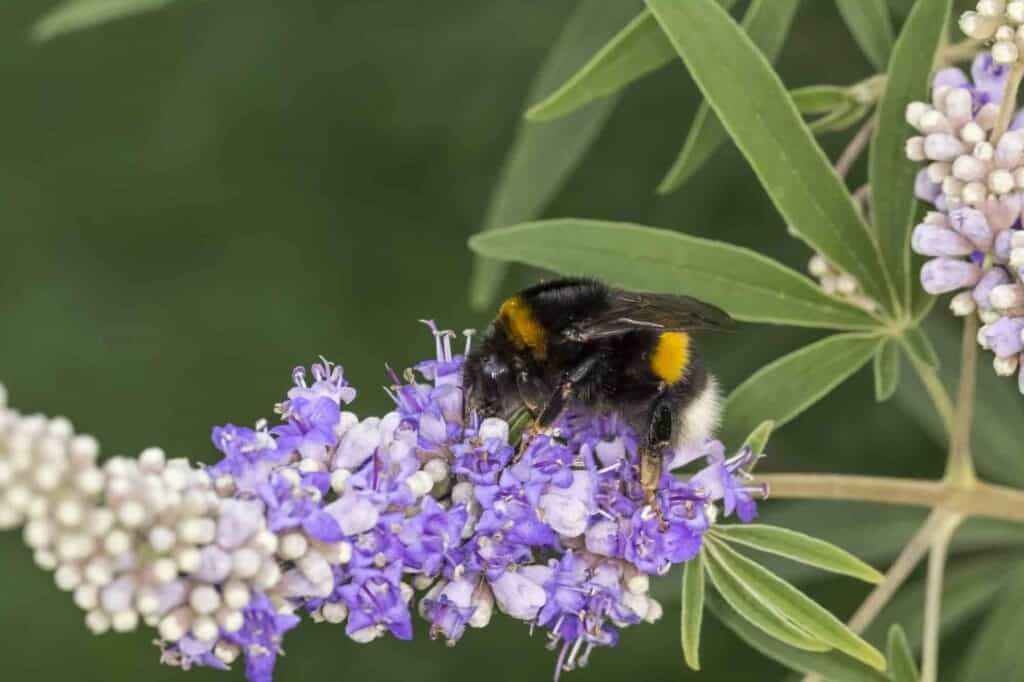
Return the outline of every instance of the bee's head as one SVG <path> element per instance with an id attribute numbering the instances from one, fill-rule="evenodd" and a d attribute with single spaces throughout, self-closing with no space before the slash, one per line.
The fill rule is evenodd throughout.
<path id="1" fill-rule="evenodd" d="M 468 355 L 464 368 L 464 379 L 465 399 L 469 409 L 479 411 L 485 415 L 500 414 L 502 404 L 510 393 L 515 390 L 515 380 L 512 369 L 506 359 L 508 356 L 490 339 L 485 337 L 480 345 Z"/>

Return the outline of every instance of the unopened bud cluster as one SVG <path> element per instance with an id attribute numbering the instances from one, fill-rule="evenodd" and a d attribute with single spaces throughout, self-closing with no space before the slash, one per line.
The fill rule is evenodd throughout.
<path id="1" fill-rule="evenodd" d="M 857 279 L 850 274 L 837 267 L 820 254 L 816 253 L 808 262 L 808 272 L 817 279 L 823 291 L 828 294 L 845 300 L 869 312 L 873 312 L 878 308 L 878 304 L 864 293 Z"/>
<path id="2" fill-rule="evenodd" d="M 917 197 L 936 206 L 913 231 L 911 245 L 915 252 L 930 258 L 920 272 L 922 287 L 931 294 L 954 293 L 949 307 L 958 316 L 977 314 L 983 324 L 977 337 L 981 346 L 994 352 L 994 370 L 1002 376 L 1018 373 L 1020 389 L 1024 394 L 1024 372 L 1020 372 L 1024 354 L 1024 284 L 1024 232 L 1020 231 L 1024 201 L 1024 131 L 1016 129 L 1018 120 L 993 144 L 989 138 L 995 118 L 999 117 L 1009 72 L 984 53 L 975 58 L 971 79 L 957 69 L 944 69 L 934 77 L 931 104 L 916 102 L 907 107 L 907 120 L 922 134 L 907 141 L 907 156 L 929 164 L 918 173 L 915 189 Z M 979 12 L 993 10 L 997 3 L 979 3 Z"/>
<path id="3" fill-rule="evenodd" d="M 975 61 L 973 84 L 959 69 L 945 69 L 937 75 L 933 86 L 931 103 L 911 102 L 906 109 L 906 121 L 922 134 L 907 139 L 906 154 L 911 160 L 926 163 L 922 180 L 935 192 L 940 192 L 950 209 L 965 205 L 976 207 L 1024 188 L 1024 131 L 1009 131 L 994 143 L 989 139 L 999 114 L 999 107 L 1006 78 L 1004 68 L 993 65 L 985 54 Z"/>
<path id="4" fill-rule="evenodd" d="M 991 51 L 993 60 L 998 64 L 1010 65 L 1018 61 L 1024 53 L 1024 0 L 978 0 L 975 11 L 969 11 L 962 14 L 959 22 L 961 30 L 969 37 L 981 41 L 992 41 Z"/>

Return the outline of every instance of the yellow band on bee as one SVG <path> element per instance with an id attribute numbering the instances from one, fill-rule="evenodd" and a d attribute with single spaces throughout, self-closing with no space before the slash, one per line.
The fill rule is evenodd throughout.
<path id="1" fill-rule="evenodd" d="M 505 328 L 509 337 L 518 348 L 528 348 L 537 360 L 546 357 L 547 343 L 545 331 L 536 319 L 529 305 L 520 296 L 515 296 L 506 300 L 502 305 L 499 311 L 499 317 Z"/>
<path id="2" fill-rule="evenodd" d="M 650 367 L 654 374 L 667 383 L 674 384 L 681 379 L 688 363 L 688 354 L 689 338 L 687 334 L 682 332 L 665 332 L 660 335 L 651 360 Z"/>

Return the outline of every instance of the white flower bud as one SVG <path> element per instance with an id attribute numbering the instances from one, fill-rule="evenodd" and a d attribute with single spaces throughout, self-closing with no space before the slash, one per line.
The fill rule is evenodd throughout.
<path id="1" fill-rule="evenodd" d="M 277 564 L 271 561 L 265 561 L 261 566 L 258 573 L 255 578 L 256 584 L 264 590 L 270 589 L 276 585 L 281 579 L 281 571 Z"/>
<path id="2" fill-rule="evenodd" d="M 951 163 L 939 162 L 933 162 L 927 166 L 926 170 L 929 181 L 935 184 L 941 183 L 950 175 L 952 168 Z"/>
<path id="3" fill-rule="evenodd" d="M 184 573 L 192 573 L 198 570 L 201 565 L 201 553 L 194 547 L 180 547 L 174 551 L 174 559 L 179 570 Z"/>
<path id="4" fill-rule="evenodd" d="M 183 541 L 190 544 L 200 545 L 212 543 L 216 537 L 216 523 L 213 519 L 207 518 L 191 518 L 183 521 L 178 524 L 177 531 L 178 537 Z"/>
<path id="5" fill-rule="evenodd" d="M 304 535 L 300 532 L 291 532 L 281 536 L 279 541 L 278 554 L 282 559 L 289 560 L 296 560 L 305 555 L 308 548 L 308 543 Z"/>
<path id="6" fill-rule="evenodd" d="M 920 120 L 924 114 L 932 109 L 927 103 L 915 101 L 908 104 L 905 111 L 905 119 L 908 124 L 917 129 L 920 129 Z"/>
<path id="7" fill-rule="evenodd" d="M 351 472 L 346 469 L 337 469 L 331 473 L 331 484 L 332 490 L 340 495 L 344 492 L 345 486 L 346 483 L 351 476 Z"/>
<path id="8" fill-rule="evenodd" d="M 150 587 L 142 587 L 136 592 L 135 605 L 137 610 L 142 614 L 146 615 L 157 614 L 160 610 L 160 597 L 158 592 L 154 589 Z"/>
<path id="9" fill-rule="evenodd" d="M 122 555 L 130 549 L 132 545 L 132 538 L 128 533 L 120 529 L 113 529 L 103 540 L 104 551 L 110 556 L 115 557 Z"/>
<path id="10" fill-rule="evenodd" d="M 999 169 L 989 174 L 988 181 L 988 185 L 992 192 L 998 195 L 1006 194 L 1013 190 L 1015 185 L 1013 174 L 1007 170 Z"/>
<path id="11" fill-rule="evenodd" d="M 972 205 L 978 205 L 985 201 L 987 194 L 987 190 L 985 184 L 981 182 L 971 182 L 963 186 L 961 193 L 961 199 L 966 203 Z"/>
<path id="12" fill-rule="evenodd" d="M 128 610 L 115 613 L 111 619 L 113 629 L 117 632 L 123 633 L 135 630 L 138 626 L 139 621 L 138 614 L 133 611 Z"/>
<path id="13" fill-rule="evenodd" d="M 1024 23 L 1024 1 L 1018 0 L 1014 0 L 1006 4 L 1005 15 L 1011 22 L 1019 24 Z"/>
<path id="14" fill-rule="evenodd" d="M 223 631 L 230 633 L 236 632 L 242 628 L 244 624 L 244 615 L 240 610 L 230 609 L 220 609 L 216 616 L 218 624 Z"/>
<path id="15" fill-rule="evenodd" d="M 72 564 L 61 564 L 54 573 L 54 581 L 58 588 L 63 591 L 71 591 L 78 587 L 82 582 L 82 576 L 80 571 Z"/>
<path id="16" fill-rule="evenodd" d="M 921 162 L 926 160 L 924 145 L 924 138 L 920 136 L 910 137 L 906 142 L 905 152 L 908 159 L 917 162 Z"/>
<path id="17" fill-rule="evenodd" d="M 426 494 L 433 488 L 434 482 L 430 474 L 425 471 L 421 470 L 411 475 L 406 481 L 407 486 L 409 487 L 415 497 L 419 498 Z"/>
<path id="18" fill-rule="evenodd" d="M 1019 51 L 1011 36 L 1009 40 L 1000 40 L 992 45 L 991 52 L 993 61 L 998 64 L 1003 65 L 1010 65 L 1017 61 L 1019 55 Z"/>
<path id="19" fill-rule="evenodd" d="M 955 160 L 952 165 L 952 172 L 955 177 L 966 182 L 971 182 L 981 180 L 985 177 L 988 167 L 986 163 L 973 156 L 966 155 L 962 155 Z"/>
<path id="20" fill-rule="evenodd" d="M 160 447 L 149 447 L 142 451 L 138 457 L 138 465 L 141 470 L 148 473 L 161 473 L 166 463 L 166 454 Z"/>
<path id="21" fill-rule="evenodd" d="M 980 0 L 977 4 L 977 13 L 982 16 L 987 17 L 993 17 L 1000 18 L 1006 8 L 1006 4 L 1005 0 Z"/>
<path id="22" fill-rule="evenodd" d="M 973 115 L 973 104 L 971 91 L 966 88 L 954 88 L 945 97 L 944 107 L 947 119 L 955 128 L 959 128 L 972 119 Z"/>
<path id="23" fill-rule="evenodd" d="M 124 526 L 131 529 L 138 528 L 145 522 L 146 516 L 146 510 L 144 506 L 136 500 L 128 500 L 120 506 L 117 512 L 118 521 Z"/>
<path id="24" fill-rule="evenodd" d="M 171 643 L 176 642 L 186 635 L 190 630 L 192 623 L 192 615 L 191 610 L 186 607 L 181 607 L 171 612 L 160 621 L 158 627 L 158 632 L 161 638 Z"/>
<path id="25" fill-rule="evenodd" d="M 342 602 L 328 602 L 323 605 L 322 610 L 322 615 L 325 621 L 332 624 L 341 624 L 347 617 L 348 613 L 346 605 Z"/>
<path id="26" fill-rule="evenodd" d="M 331 567 L 324 557 L 315 551 L 308 551 L 301 558 L 297 560 L 296 565 L 306 578 L 313 583 L 320 583 L 331 580 L 333 575 Z"/>
<path id="27" fill-rule="evenodd" d="M 73 600 L 76 605 L 84 611 L 89 611 L 95 609 L 99 604 L 98 589 L 95 585 L 87 584 L 82 584 L 75 589 L 73 595 Z"/>
<path id="28" fill-rule="evenodd" d="M 423 469 L 430 477 L 435 484 L 445 481 L 449 478 L 450 472 L 450 468 L 447 462 L 441 459 L 431 459 L 424 465 Z"/>
<path id="29" fill-rule="evenodd" d="M 952 132 L 952 127 L 947 120 L 944 114 L 934 109 L 930 109 L 921 115 L 918 126 L 922 133 L 927 135 L 934 134 L 948 134 Z"/>
<path id="30" fill-rule="evenodd" d="M 85 577 L 88 582 L 99 587 L 103 587 L 111 583 L 114 579 L 114 568 L 109 559 L 101 556 L 96 556 L 87 563 L 85 567 Z"/>
<path id="31" fill-rule="evenodd" d="M 109 630 L 111 626 L 110 620 L 106 613 L 98 609 L 89 612 L 86 616 L 85 622 L 88 629 L 95 635 L 99 635 L 103 634 Z"/>
<path id="32" fill-rule="evenodd" d="M 54 553 L 44 550 L 39 550 L 33 553 L 33 559 L 37 566 L 43 570 L 50 571 L 56 569 L 59 563 L 57 558 Z"/>
<path id="33" fill-rule="evenodd" d="M 1024 286 L 1017 284 L 1007 284 L 994 287 L 990 293 L 989 298 L 990 303 L 996 308 L 1003 309 L 1009 309 L 1024 304 Z"/>
<path id="34" fill-rule="evenodd" d="M 215 646 L 213 650 L 214 655 L 222 662 L 226 665 L 230 665 L 236 661 L 241 652 L 240 647 L 224 640 L 220 640 Z"/>
<path id="35" fill-rule="evenodd" d="M 995 357 L 993 361 L 993 365 L 995 373 L 1000 376 L 1010 376 L 1017 372 L 1018 366 L 1018 355 L 1012 355 L 1007 357 Z"/>
<path id="36" fill-rule="evenodd" d="M 87 496 L 95 496 L 102 492 L 105 484 L 105 477 L 101 470 L 95 467 L 91 467 L 81 471 L 75 478 L 75 486 L 78 491 Z"/>
<path id="37" fill-rule="evenodd" d="M 262 560 L 259 554 L 254 550 L 246 546 L 235 551 L 232 555 L 232 573 L 236 576 L 243 579 L 249 579 L 254 577 L 259 571 L 261 566 Z"/>
<path id="38" fill-rule="evenodd" d="M 959 26 L 965 35 L 976 40 L 987 40 L 992 37 L 999 23 L 996 18 L 989 16 L 982 16 L 975 12 L 966 12 L 961 15 L 959 22 Z"/>
<path id="39" fill-rule="evenodd" d="M 214 613 L 221 605 L 221 600 L 220 595 L 214 587 L 207 585 L 200 585 L 192 589 L 189 599 L 189 604 L 195 613 L 206 615 Z"/>
<path id="40" fill-rule="evenodd" d="M 237 580 L 231 580 L 226 583 L 222 592 L 222 597 L 226 606 L 232 609 L 241 609 L 248 605 L 251 595 L 249 589 L 244 582 Z"/>
<path id="41" fill-rule="evenodd" d="M 44 547 L 50 545 L 54 537 L 53 529 L 50 523 L 44 520 L 34 520 L 25 525 L 23 532 L 23 536 L 24 540 L 28 546 L 34 549 L 39 549 Z"/>
<path id="42" fill-rule="evenodd" d="M 973 156 L 978 159 L 985 162 L 991 161 L 994 159 L 995 149 L 992 144 L 986 141 L 982 141 L 975 145 L 972 151 Z"/>
<path id="43" fill-rule="evenodd" d="M 963 127 L 960 132 L 960 136 L 963 141 L 970 145 L 976 145 L 985 141 L 987 136 L 986 132 L 979 124 L 970 119 Z"/>
<path id="44" fill-rule="evenodd" d="M 191 631 L 192 636 L 197 640 L 201 642 L 214 642 L 219 636 L 219 629 L 216 620 L 210 616 L 203 615 L 195 618 L 192 624 Z"/>
<path id="45" fill-rule="evenodd" d="M 177 564 L 173 559 L 167 558 L 161 558 L 154 561 L 151 566 L 150 570 L 154 580 L 159 584 L 164 584 L 169 583 L 176 579 L 178 575 L 178 568 Z"/>

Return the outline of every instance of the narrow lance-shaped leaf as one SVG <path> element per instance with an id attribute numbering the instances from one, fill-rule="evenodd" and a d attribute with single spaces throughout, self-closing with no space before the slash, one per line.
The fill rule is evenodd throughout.
<path id="1" fill-rule="evenodd" d="M 807 674 L 815 673 L 832 682 L 891 682 L 887 676 L 841 653 L 834 651 L 820 653 L 804 651 L 784 644 L 770 637 L 738 615 L 724 604 L 714 594 L 708 594 L 706 604 L 716 618 L 752 647 L 766 656 L 796 671 Z"/>
<path id="2" fill-rule="evenodd" d="M 528 110 L 527 117 L 534 121 L 550 120 L 570 113 L 596 99 L 617 92 L 634 81 L 666 65 L 676 58 L 675 51 L 649 11 L 645 9 L 609 41 L 577 72 L 556 90 Z M 735 0 L 717 0 L 725 10 L 735 4 Z"/>
<path id="3" fill-rule="evenodd" d="M 899 384 L 900 364 L 900 359 L 898 343 L 891 339 L 883 343 L 874 357 L 873 365 L 876 401 L 883 402 L 889 399 L 894 393 Z"/>
<path id="4" fill-rule="evenodd" d="M 861 329 L 871 328 L 876 322 L 863 310 L 825 294 L 808 278 L 754 251 L 720 242 L 688 236 L 677 232 L 629 224 L 573 219 L 561 219 L 526 224 L 476 235 L 470 241 L 470 248 L 488 257 L 516 261 L 565 274 L 599 274 L 604 279 L 629 289 L 692 295 L 722 307 L 739 320 L 793 325 Z"/>
<path id="5" fill-rule="evenodd" d="M 677 158 L 657 189 L 659 194 L 667 194 L 681 187 L 711 156 L 727 136 L 725 128 L 706 102 L 702 102 Z M 752 41 L 770 62 L 774 62 L 780 52 L 790 28 L 799 0 L 754 0 L 743 17 L 742 25 Z"/>
<path id="6" fill-rule="evenodd" d="M 832 647 L 803 630 L 776 610 L 767 605 L 725 566 L 718 555 L 706 544 L 709 550 L 705 561 L 709 576 L 716 589 L 731 607 L 745 619 L 773 638 L 801 650 L 808 651 L 827 651 Z"/>
<path id="7" fill-rule="evenodd" d="M 858 45 L 874 67 L 880 71 L 884 71 L 888 63 L 893 41 L 893 29 L 886 0 L 836 0 L 839 11 Z"/>
<path id="8" fill-rule="evenodd" d="M 765 448 L 775 426 L 775 422 L 771 420 L 764 420 L 746 437 L 743 447 L 749 447 L 753 455 L 757 456 L 763 454 Z M 752 472 L 759 460 L 755 458 L 747 468 L 748 473 Z"/>
<path id="9" fill-rule="evenodd" d="M 174 0 L 68 0 L 52 8 L 36 22 L 32 29 L 32 38 L 38 41 L 45 41 L 66 33 L 85 29 L 119 19 L 159 9 L 171 4 Z"/>
<path id="10" fill-rule="evenodd" d="M 755 598 L 769 608 L 776 611 L 813 637 L 832 646 L 878 670 L 885 670 L 886 662 L 881 653 L 849 629 L 833 615 L 799 590 L 758 564 L 740 554 L 727 545 L 713 538 L 705 538 L 715 560 L 741 583 Z"/>
<path id="11" fill-rule="evenodd" d="M 484 230 L 532 219 L 539 215 L 565 183 L 603 127 L 617 100 L 613 95 L 559 121 L 541 125 L 522 121 L 503 165 L 482 225 Z M 555 88 L 569 76 L 635 13 L 636 6 L 629 2 L 609 3 L 605 0 L 581 0 L 561 35 L 551 50 L 531 86 L 527 101 L 534 101 Z M 496 296 L 507 268 L 505 264 L 476 257 L 470 287 L 472 305 L 478 308 L 487 307 Z"/>
<path id="12" fill-rule="evenodd" d="M 926 99 L 928 79 L 950 11 L 951 0 L 917 0 L 893 48 L 886 89 L 879 103 L 876 118 L 878 125 L 871 143 L 869 161 L 869 179 L 872 190 L 872 216 L 884 262 L 901 301 L 910 307 L 910 225 L 915 207 L 914 180 L 917 168 L 905 155 L 905 140 L 914 133 L 904 117 L 905 108 L 910 101 Z"/>
<path id="13" fill-rule="evenodd" d="M 1024 614 L 1021 607 L 1024 602 L 1024 564 L 1018 563 L 1004 588 L 1000 591 L 994 607 L 986 617 L 962 662 L 959 678 L 962 682 L 989 680 L 1009 680 L 1020 679 L 1020 672 L 1024 664 L 1024 649 L 1020 646 L 1024 638 Z"/>
<path id="14" fill-rule="evenodd" d="M 890 628 L 888 636 L 887 656 L 892 682 L 918 682 L 918 671 L 905 634 L 899 625 L 894 625 Z"/>
<path id="15" fill-rule="evenodd" d="M 725 440 L 738 439 L 764 419 L 773 419 L 779 427 L 790 421 L 819 400 L 868 362 L 881 342 L 878 337 L 865 334 L 841 334 L 828 337 L 791 353 L 761 368 L 733 391 L 726 401 L 722 431 Z"/>
<path id="16" fill-rule="evenodd" d="M 868 296 L 892 309 L 894 305 L 892 290 L 882 266 L 878 249 L 852 198 L 800 116 L 777 74 L 738 25 L 711 0 L 646 0 L 718 117 L 754 170 L 782 217 L 815 249 L 858 280 Z"/>
<path id="17" fill-rule="evenodd" d="M 703 617 L 705 584 L 704 583 L 704 562 L 703 553 L 699 553 L 697 557 L 685 563 L 682 585 L 681 614 L 681 641 L 686 663 L 692 670 L 699 670 L 699 647 Z"/>
<path id="18" fill-rule="evenodd" d="M 768 525 L 751 524 L 747 525 L 717 525 L 713 530 L 714 535 L 732 543 L 741 544 L 832 572 L 853 577 L 871 583 L 880 583 L 884 576 L 875 569 L 848 552 L 822 540 L 795 531 Z"/>

